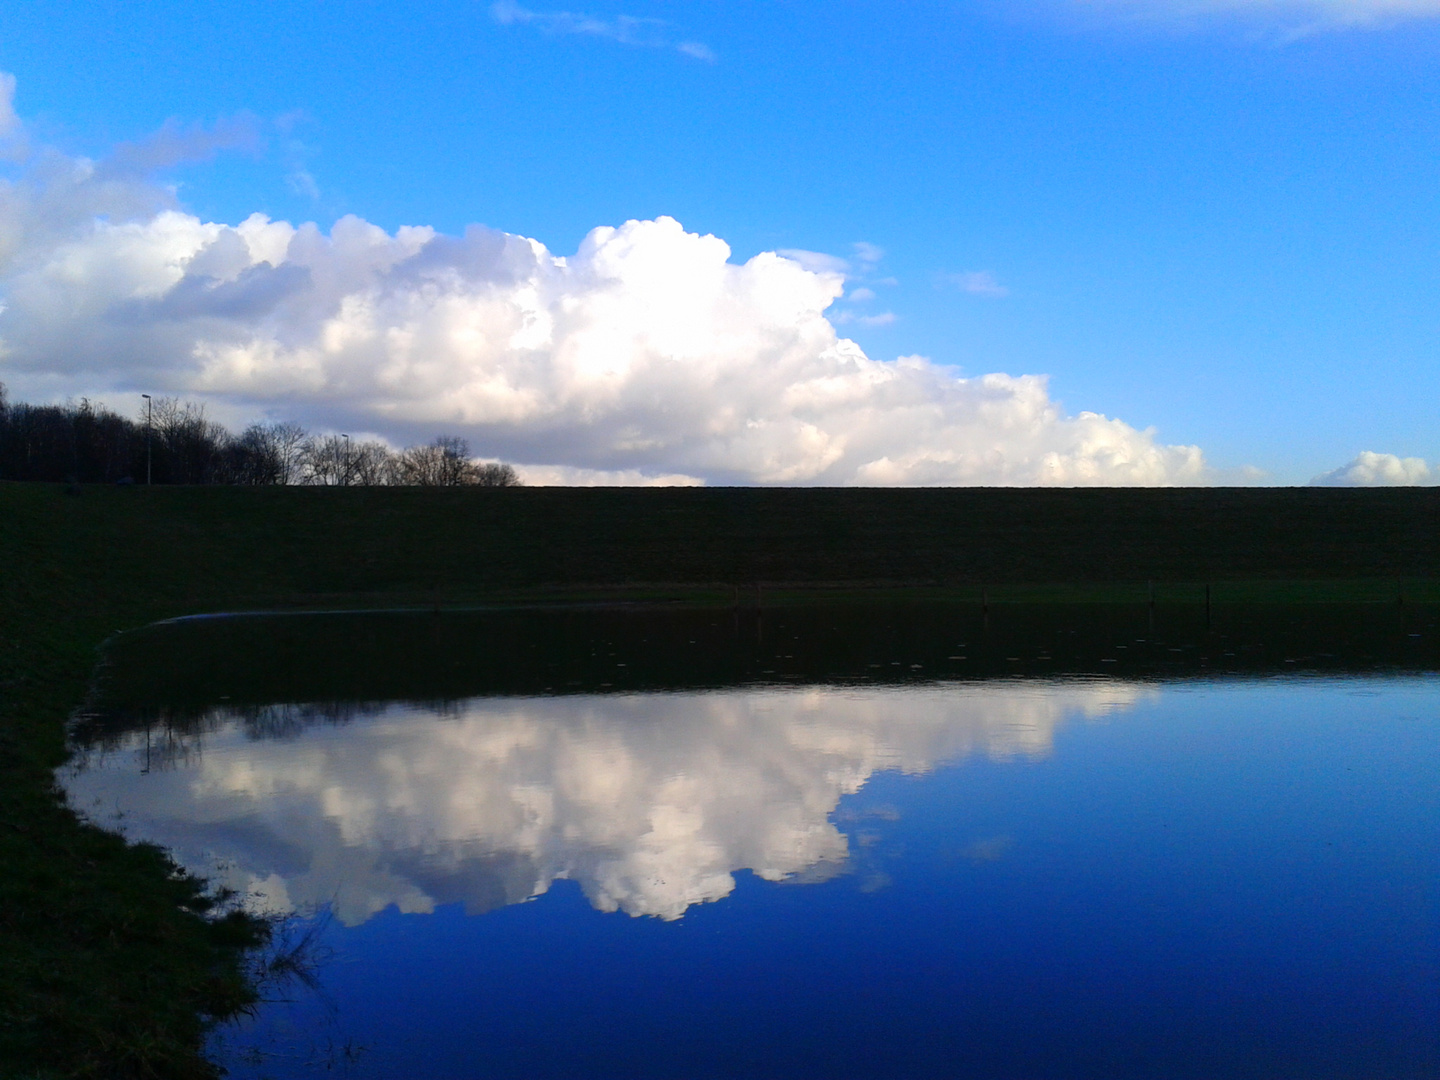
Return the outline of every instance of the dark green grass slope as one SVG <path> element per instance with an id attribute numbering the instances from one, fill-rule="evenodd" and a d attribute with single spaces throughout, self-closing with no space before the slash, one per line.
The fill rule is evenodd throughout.
<path id="1" fill-rule="evenodd" d="M 0 1076 L 206 1076 L 199 1052 L 205 1017 L 235 1009 L 247 1001 L 237 945 L 254 939 L 255 927 L 208 922 L 196 913 L 198 883 L 173 879 L 163 857 L 83 825 L 59 802 L 50 774 L 65 759 L 64 719 L 83 699 L 101 641 L 114 632 L 182 613 L 273 607 L 348 607 L 646 595 L 729 602 L 732 591 L 763 583 L 771 603 L 789 586 L 950 588 L 1004 600 L 1062 588 L 1133 600 L 1144 584 L 1211 583 L 1224 596 L 1387 600 L 1434 593 L 1440 575 L 1440 490 L 1155 490 L 399 489 L 83 488 L 0 483 Z"/>
<path id="2" fill-rule="evenodd" d="M 756 489 L 397 489 L 87 488 L 77 497 L 50 486 L 0 485 L 0 519 L 5 521 L 4 553 L 69 568 L 110 590 L 144 586 L 157 599 L 202 602 L 255 595 L 485 591 L 543 585 L 794 583 L 986 584 L 1064 582 L 1392 579 L 1440 575 L 1440 489 L 918 490 Z"/>

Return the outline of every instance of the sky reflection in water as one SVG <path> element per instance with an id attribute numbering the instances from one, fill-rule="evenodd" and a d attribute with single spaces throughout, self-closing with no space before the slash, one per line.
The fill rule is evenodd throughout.
<path id="1" fill-rule="evenodd" d="M 87 758 L 68 782 L 73 801 L 101 819 L 120 810 L 127 833 L 156 840 L 275 911 L 331 906 L 324 994 L 269 1008 L 242 1040 L 265 1050 L 260 1069 L 232 1058 L 239 1075 L 304 1076 L 328 1045 L 364 1045 L 355 1076 L 728 1077 L 1425 1077 L 1440 1069 L 1437 895 L 1440 855 L 1440 680 L 1427 676 L 1170 683 L 1054 680 L 470 699 L 435 711 L 413 706 L 215 708 L 184 737 L 131 731 Z"/>

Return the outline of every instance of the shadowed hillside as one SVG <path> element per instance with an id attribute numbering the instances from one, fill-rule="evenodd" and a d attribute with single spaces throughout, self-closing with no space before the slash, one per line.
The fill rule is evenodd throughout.
<path id="1" fill-rule="evenodd" d="M 2 553 L 23 579 L 25 566 L 46 565 L 121 589 L 144 580 L 153 595 L 200 603 L 305 594 L 433 592 L 461 595 L 542 585 L 821 583 L 993 584 L 1429 578 L 1440 575 L 1440 489 L 910 489 L 490 489 L 448 491 L 399 489 L 83 488 L 77 497 L 56 486 L 0 484 L 0 514 L 6 522 Z"/>
<path id="2" fill-rule="evenodd" d="M 241 951 L 265 933 L 244 919 L 206 920 L 204 883 L 176 876 L 167 857 L 81 823 L 56 793 L 51 772 L 65 760 L 65 720 L 86 697 L 100 643 L 120 630 L 183 614 L 239 609 L 534 604 L 560 600 L 677 599 L 704 606 L 785 605 L 801 590 L 847 604 L 874 588 L 983 604 L 1045 599 L 1117 601 L 1115 619 L 1143 619 L 1151 581 L 1162 607 L 1189 604 L 1195 625 L 1209 628 L 1205 585 L 1217 605 L 1285 600 L 1407 604 L 1440 599 L 1440 490 L 1247 489 L 1097 490 L 972 489 L 966 490 L 157 487 L 0 483 L 0 863 L 0 1054 L 9 1076 L 211 1077 L 200 1051 L 207 1025 L 252 1000 Z M 511 660 L 502 672 L 530 690 L 601 677 L 594 672 L 528 671 Z M 1037 664 L 1059 657 L 1056 642 L 1012 619 L 1022 652 Z M 1315 618 L 1287 615 L 1296 632 L 1271 647 L 1315 651 Z M 1403 618 L 1380 618 L 1376 634 L 1411 638 L 1418 623 L 1404 607 Z M 1007 643 L 989 660 L 976 653 L 975 674 L 1013 673 Z M 795 670 L 828 677 L 837 661 L 825 653 Z M 471 664 L 463 651 L 436 651 L 435 663 Z M 753 668 L 768 677 L 771 660 L 757 654 Z M 956 657 L 921 657 L 927 671 Z M 703 682 L 720 677 L 703 666 L 692 677 Z M 468 667 L 453 691 L 470 692 Z M 1074 663 L 1103 663 L 1082 650 Z M 637 655 L 636 686 L 648 685 Z M 231 677 L 205 666 L 205 678 Z"/>

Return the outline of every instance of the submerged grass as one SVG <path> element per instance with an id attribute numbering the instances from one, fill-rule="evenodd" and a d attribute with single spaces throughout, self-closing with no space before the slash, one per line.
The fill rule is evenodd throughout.
<path id="1" fill-rule="evenodd" d="M 216 1074 L 201 1052 L 212 1021 L 244 1010 L 255 1000 L 256 983 L 245 954 L 267 936 L 268 924 L 233 913 L 220 916 L 203 882 L 185 876 L 156 848 L 127 843 L 75 816 L 54 786 L 53 773 L 66 759 L 65 720 L 84 702 L 100 644 L 113 634 L 160 619 L 221 610 L 402 608 L 637 601 L 764 607 L 878 598 L 966 599 L 987 603 L 1160 601 L 1213 604 L 1280 602 L 1402 603 L 1440 601 L 1440 490 L 1357 491 L 1303 489 L 1136 491 L 659 489 L 352 489 L 116 488 L 0 483 L 0 1077 L 208 1077 Z"/>

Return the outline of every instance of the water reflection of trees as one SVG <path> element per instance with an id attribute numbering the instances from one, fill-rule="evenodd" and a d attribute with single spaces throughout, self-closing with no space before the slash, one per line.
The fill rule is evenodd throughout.
<path id="1" fill-rule="evenodd" d="M 463 702 L 447 700 L 405 702 L 335 701 L 253 704 L 249 703 L 204 707 L 115 708 L 78 714 L 72 728 L 72 740 L 80 753 L 81 763 L 94 756 L 131 751 L 145 758 L 144 770 L 171 768 L 191 764 L 203 750 L 206 737 L 223 730 L 239 729 L 251 741 L 285 741 L 297 739 L 308 730 L 319 726 L 338 727 L 380 715 L 400 705 L 435 716 L 457 716 L 463 712 Z"/>

